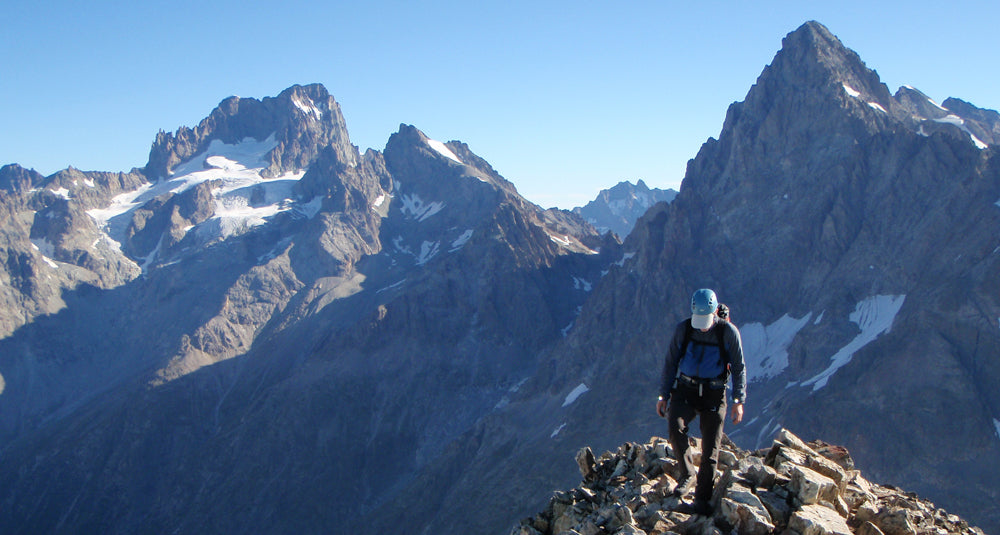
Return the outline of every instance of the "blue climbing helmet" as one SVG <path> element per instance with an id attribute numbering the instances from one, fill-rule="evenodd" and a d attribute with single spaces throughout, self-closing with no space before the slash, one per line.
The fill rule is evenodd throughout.
<path id="1" fill-rule="evenodd" d="M 718 301 L 716 295 L 712 289 L 699 289 L 693 294 L 691 302 L 691 310 L 692 314 L 691 323 L 693 328 L 700 329 L 708 329 L 714 324 L 714 314 L 718 307 Z"/>

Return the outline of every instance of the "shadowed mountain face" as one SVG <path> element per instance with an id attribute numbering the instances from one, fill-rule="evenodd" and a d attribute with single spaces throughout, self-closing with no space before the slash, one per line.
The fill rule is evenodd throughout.
<path id="1" fill-rule="evenodd" d="M 363 527 L 363 515 L 389 498 L 534 372 L 540 352 L 561 340 L 602 271 L 621 258 L 620 244 L 568 213 L 543 210 L 521 198 L 510 184 L 461 142 L 441 143 L 404 124 L 383 151 L 360 154 L 349 142 L 337 105 L 321 86 L 295 87 L 262 102 L 228 98 L 198 127 L 158 136 L 146 169 L 117 177 L 68 171 L 46 178 L 12 165 L 3 169 L 6 246 L 14 260 L 3 265 L 12 297 L 6 309 L 19 319 L 0 342 L 0 434 L 3 438 L 3 524 L 21 532 L 249 531 L 326 533 Z M 32 318 L 32 301 L 48 314 Z"/>
<path id="2" fill-rule="evenodd" d="M 61 172 L 47 178 L 14 165 L 0 169 L 0 328 L 0 523 L 14 532 L 388 532 L 501 532 L 542 506 L 552 489 L 573 486 L 575 468 L 564 461 L 585 444 L 600 449 L 667 432 L 653 411 L 664 349 L 695 288 L 714 287 L 742 332 L 751 380 L 746 423 L 726 431 L 744 449 L 765 446 L 780 427 L 847 446 L 870 479 L 911 489 L 992 532 L 1000 469 L 981 461 L 1000 455 L 998 251 L 1000 172 L 993 147 L 999 116 L 953 98 L 939 107 L 911 87 L 892 94 L 853 52 L 817 22 L 793 31 L 742 102 L 731 105 L 718 140 L 709 139 L 693 161 L 675 201 L 656 204 L 639 220 L 624 246 L 569 212 L 539 209 L 462 142 L 441 143 L 404 124 L 383 149 L 362 154 L 350 143 L 338 105 L 322 86 L 293 86 L 272 99 L 227 99 L 196 127 L 157 136 L 146 168 L 127 174 Z"/>

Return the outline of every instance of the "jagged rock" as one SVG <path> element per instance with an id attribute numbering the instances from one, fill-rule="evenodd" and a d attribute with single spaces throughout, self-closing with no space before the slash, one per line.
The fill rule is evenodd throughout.
<path id="1" fill-rule="evenodd" d="M 804 466 L 793 465 L 790 469 L 792 478 L 790 489 L 801 503 L 807 505 L 817 504 L 821 502 L 832 503 L 836 498 L 837 487 L 833 480 Z"/>
<path id="2" fill-rule="evenodd" d="M 738 533 L 750 535 L 763 535 L 774 531 L 773 519 L 765 506 L 758 496 L 749 489 L 738 484 L 733 484 L 726 491 L 725 497 L 721 501 L 721 507 L 718 515 L 734 528 Z"/>
<path id="3" fill-rule="evenodd" d="M 569 533 L 584 535 L 603 533 L 652 534 L 676 533 L 695 534 L 738 533 L 742 535 L 764 535 L 775 533 L 802 535 L 846 535 L 852 533 L 899 535 L 920 533 L 982 535 L 981 531 L 912 494 L 871 483 L 852 470 L 850 481 L 843 485 L 809 467 L 832 463 L 818 451 L 835 451 L 840 459 L 850 458 L 845 448 L 827 445 L 814 449 L 786 429 L 782 429 L 772 449 L 758 453 L 742 451 L 729 441 L 722 448 L 734 458 L 733 467 L 724 471 L 715 482 L 712 517 L 681 513 L 683 501 L 668 493 L 673 482 L 667 474 L 676 467 L 676 460 L 664 457 L 661 464 L 646 462 L 666 452 L 666 440 L 655 437 L 645 444 L 625 443 L 614 452 L 604 452 L 585 476 L 584 485 L 571 491 L 559 491 L 554 494 L 546 511 L 515 526 L 510 534 L 523 535 Z M 593 456 L 589 448 L 582 448 L 577 455 L 577 461 Z M 765 462 L 778 465 L 791 477 L 783 477 Z M 845 473 L 845 467 L 837 465 L 838 473 Z"/>
<path id="4" fill-rule="evenodd" d="M 789 523 L 789 529 L 794 531 L 801 535 L 848 535 L 852 533 L 846 521 L 835 511 L 827 507 L 819 505 L 805 505 L 793 514 Z"/>
<path id="5" fill-rule="evenodd" d="M 915 535 L 917 531 L 911 518 L 912 514 L 908 509 L 898 509 L 894 510 L 882 509 L 875 517 L 873 523 L 886 535 Z"/>

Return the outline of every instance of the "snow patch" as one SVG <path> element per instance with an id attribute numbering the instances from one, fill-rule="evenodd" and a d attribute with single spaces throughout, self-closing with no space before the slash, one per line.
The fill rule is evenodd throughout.
<path id="1" fill-rule="evenodd" d="M 561 330 L 561 334 L 563 338 L 564 338 L 568 337 L 569 333 L 575 325 L 575 321 L 571 322 L 567 325 L 567 326 L 562 329 Z"/>
<path id="2" fill-rule="evenodd" d="M 426 203 L 416 194 L 410 195 L 403 195 L 401 201 L 402 203 L 401 210 L 404 215 L 408 214 L 417 219 L 418 222 L 423 221 L 442 210 L 446 204 L 442 202 L 434 202 Z"/>
<path id="3" fill-rule="evenodd" d="M 318 214 L 322 207 L 323 196 L 316 196 L 310 201 L 304 204 L 300 204 L 297 208 L 297 210 L 309 219 L 313 218 Z"/>
<path id="4" fill-rule="evenodd" d="M 141 271 L 145 274 L 148 270 L 149 267 L 159 255 L 162 247 L 163 239 L 162 234 L 154 250 L 149 253 L 143 260 L 141 267 Z"/>
<path id="5" fill-rule="evenodd" d="M 95 184 L 94 180 L 90 179 L 83 179 L 84 183 L 87 187 L 94 188 L 96 187 Z"/>
<path id="6" fill-rule="evenodd" d="M 845 83 L 842 84 L 842 85 L 845 91 L 848 95 L 852 97 L 857 98 L 861 96 L 861 93 Z"/>
<path id="7" fill-rule="evenodd" d="M 964 132 L 969 135 L 975 146 L 981 150 L 988 148 L 988 145 L 977 138 L 965 124 L 965 121 L 960 117 L 950 113 L 947 117 L 933 120 L 938 123 L 949 124 L 957 127 Z"/>
<path id="8" fill-rule="evenodd" d="M 741 335 L 749 380 L 774 378 L 788 368 L 788 354 L 787 350 L 798 333 L 811 319 L 812 315 L 810 312 L 801 318 L 796 319 L 786 314 L 766 327 L 761 323 L 750 323 L 741 328 Z"/>
<path id="9" fill-rule="evenodd" d="M 308 116 L 314 117 L 317 121 L 321 120 L 323 116 L 323 112 L 317 108 L 312 100 L 307 97 L 306 96 L 305 101 L 301 100 L 297 95 L 291 98 L 293 105 Z"/>
<path id="10" fill-rule="evenodd" d="M 586 393 L 589 389 L 585 383 L 581 383 L 568 394 L 565 399 L 561 407 L 565 407 L 575 402 L 582 394 Z"/>
<path id="11" fill-rule="evenodd" d="M 573 277 L 574 285 L 574 289 L 578 290 L 582 290 L 586 292 L 591 292 L 593 287 L 592 284 L 584 279 L 576 277 Z"/>
<path id="12" fill-rule="evenodd" d="M 550 239 L 561 246 L 565 247 L 569 247 L 571 244 L 569 237 L 564 235 L 560 237 L 550 235 Z"/>
<path id="13" fill-rule="evenodd" d="M 445 157 L 459 164 L 463 164 L 463 162 L 443 143 L 439 141 L 431 139 L 427 139 L 427 144 L 435 151 Z"/>
<path id="14" fill-rule="evenodd" d="M 625 253 L 621 259 L 617 262 L 615 262 L 615 266 L 616 265 L 623 268 L 625 261 L 634 257 L 636 253 L 632 252 L 628 253 Z"/>
<path id="15" fill-rule="evenodd" d="M 384 193 L 379 195 L 373 203 L 372 206 L 373 209 L 376 209 L 382 206 L 386 198 L 386 196 Z"/>
<path id="16" fill-rule="evenodd" d="M 943 111 L 950 111 L 932 99 L 928 97 L 927 100 L 929 103 Z"/>
<path id="17" fill-rule="evenodd" d="M 1000 420 L 996 419 L 993 419 L 993 421 L 996 433 L 998 437 L 999 439 L 1000 437 Z"/>
<path id="18" fill-rule="evenodd" d="M 49 190 L 55 195 L 63 198 L 68 200 L 70 197 L 69 190 L 63 187 L 53 190 Z"/>
<path id="19" fill-rule="evenodd" d="M 884 113 L 888 113 L 883 106 L 875 102 L 868 102 L 868 105 L 872 108 L 878 111 L 880 111 Z"/>
<path id="20" fill-rule="evenodd" d="M 468 229 L 462 234 L 452 242 L 450 252 L 456 251 L 460 249 L 470 240 L 473 235 L 473 229 Z"/>
<path id="21" fill-rule="evenodd" d="M 297 208 L 308 217 L 314 217 L 321 207 L 321 199 L 315 198 L 308 203 L 300 204 L 293 201 L 293 186 L 306 172 L 302 170 L 274 178 L 266 178 L 260 175 L 267 165 L 266 155 L 277 146 L 276 135 L 272 134 L 262 141 L 247 137 L 235 144 L 227 144 L 217 139 L 212 140 L 206 151 L 174 167 L 167 178 L 143 186 L 136 190 L 115 196 L 106 208 L 86 211 L 113 242 L 120 243 L 125 240 L 125 232 L 131 219 L 131 212 L 155 197 L 169 193 L 178 194 L 207 181 L 217 181 L 218 186 L 211 192 L 217 208 L 214 217 L 196 227 L 195 231 L 205 238 L 226 237 L 240 233 L 267 222 L 268 218 L 282 211 Z"/>
<path id="22" fill-rule="evenodd" d="M 399 287 L 406 282 L 407 279 L 404 278 L 398 282 L 385 287 L 380 289 L 376 291 L 376 294 L 381 293 L 385 291 L 391 290 Z"/>
<path id="23" fill-rule="evenodd" d="M 550 438 L 554 438 L 565 428 L 567 424 L 565 423 L 562 424 L 556 428 L 554 430 L 550 436 Z"/>
<path id="24" fill-rule="evenodd" d="M 421 246 L 421 250 L 419 255 L 417 258 L 417 265 L 424 265 L 431 259 L 438 254 L 440 247 L 440 242 L 436 242 L 424 241 Z"/>
<path id="25" fill-rule="evenodd" d="M 832 364 L 824 371 L 812 378 L 802 383 L 802 387 L 811 386 L 816 391 L 826 386 L 828 379 L 838 370 L 849 363 L 852 359 L 855 353 L 882 334 L 890 331 L 894 320 L 905 300 L 905 295 L 894 296 L 890 295 L 876 295 L 858 303 L 854 312 L 849 315 L 850 321 L 856 323 L 861 331 L 853 340 L 831 357 Z"/>
<path id="26" fill-rule="evenodd" d="M 54 245 L 48 242 L 47 238 L 43 238 L 39 239 L 35 238 L 30 240 L 33 249 L 39 252 L 44 256 L 54 256 L 54 252 L 55 250 Z"/>

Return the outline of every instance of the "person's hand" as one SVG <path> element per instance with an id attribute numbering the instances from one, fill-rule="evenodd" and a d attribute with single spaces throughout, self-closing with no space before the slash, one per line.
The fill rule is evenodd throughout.
<path id="1" fill-rule="evenodd" d="M 668 404 L 666 400 L 660 399 L 657 403 L 656 408 L 657 414 L 662 418 L 666 417 L 667 411 L 667 406 Z"/>
<path id="2" fill-rule="evenodd" d="M 738 403 L 733 405 L 731 413 L 732 422 L 735 424 L 741 423 L 744 413 L 744 407 L 742 403 Z"/>

